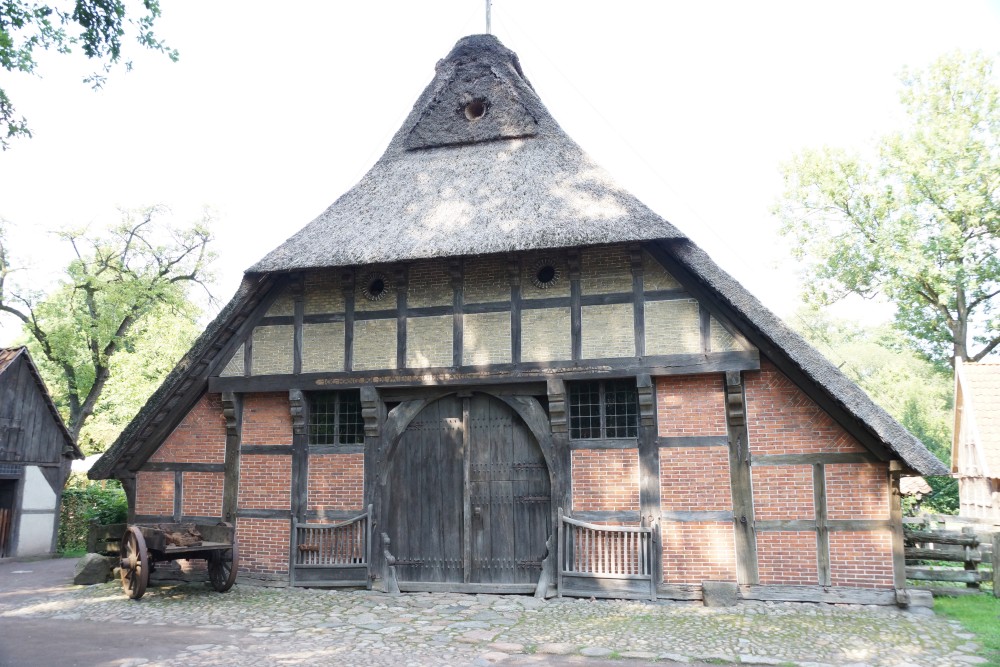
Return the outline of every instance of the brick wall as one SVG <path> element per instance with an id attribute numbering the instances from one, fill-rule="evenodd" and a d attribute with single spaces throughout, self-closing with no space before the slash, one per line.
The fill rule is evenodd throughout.
<path id="1" fill-rule="evenodd" d="M 141 471 L 137 474 L 136 483 L 136 506 L 135 510 L 136 514 L 153 515 L 172 515 L 174 507 L 174 472 L 155 472 Z"/>
<path id="2" fill-rule="evenodd" d="M 209 517 L 222 517 L 222 502 L 224 482 L 224 473 L 184 472 L 182 476 L 182 514 L 186 516 Z"/>
<path id="3" fill-rule="evenodd" d="M 829 519 L 888 519 L 890 514 L 888 471 L 887 464 L 833 464 L 825 466 L 827 501 L 827 514 Z"/>
<path id="4" fill-rule="evenodd" d="M 262 394 L 247 394 L 244 400 L 241 444 L 246 445 L 292 445 L 292 428 L 290 408 L 287 393 L 264 393 Z"/>
<path id="5" fill-rule="evenodd" d="M 806 465 L 787 466 L 753 466 L 752 477 L 755 519 L 762 520 L 814 519 L 815 515 L 812 466 Z"/>
<path id="6" fill-rule="evenodd" d="M 205 394 L 195 405 L 152 456 L 149 460 L 155 462 L 215 463 L 223 463 L 225 458 L 226 429 L 220 394 Z"/>
<path id="7" fill-rule="evenodd" d="M 863 447 L 856 441 L 767 360 L 761 359 L 761 371 L 750 371 L 745 373 L 746 401 L 751 452 L 756 455 L 771 454 L 799 454 L 823 452 L 864 452 Z"/>
<path id="8" fill-rule="evenodd" d="M 443 316 L 408 318 L 406 335 L 407 337 L 406 366 L 410 368 L 447 367 L 453 366 L 453 345 L 454 319 L 452 315 Z"/>
<path id="9" fill-rule="evenodd" d="M 397 365 L 397 319 L 392 319 L 357 320 L 354 324 L 353 353 L 353 370 L 395 369 Z"/>
<path id="10" fill-rule="evenodd" d="M 237 538 L 240 549 L 240 571 L 251 573 L 287 573 L 289 560 L 290 538 L 290 522 L 286 519 L 274 519 L 240 518 L 237 523 Z"/>
<path id="11" fill-rule="evenodd" d="M 704 581 L 736 581 L 734 533 L 731 522 L 671 522 L 663 521 L 661 525 L 663 578 L 665 583 L 684 584 L 699 584 Z"/>
<path id="12" fill-rule="evenodd" d="M 817 537 L 815 532 L 771 531 L 757 532 L 758 569 L 760 584 L 793 585 L 815 585 L 819 583 L 818 575 Z"/>
<path id="13" fill-rule="evenodd" d="M 887 588 L 893 586 L 891 535 L 890 531 L 866 532 L 848 532 L 834 531 L 829 534 L 832 585 L 866 588 Z"/>
<path id="14" fill-rule="evenodd" d="M 362 510 L 364 504 L 363 497 L 364 473 L 364 454 L 335 454 L 313 455 L 309 456 L 308 473 L 308 511 L 337 510 Z"/>
<path id="15" fill-rule="evenodd" d="M 715 374 L 706 375 L 657 377 L 656 382 L 656 391 L 658 432 L 660 436 L 702 436 L 727 435 L 725 411 L 725 396 L 723 376 Z"/>
<path id="16" fill-rule="evenodd" d="M 661 508 L 665 511 L 687 511 L 732 510 L 732 505 L 728 453 L 727 447 L 678 447 L 674 448 L 660 448 L 660 486 Z"/>
<path id="17" fill-rule="evenodd" d="M 621 450 L 573 450 L 572 455 L 572 498 L 574 511 L 627 511 L 639 509 L 639 462 L 637 449 L 623 449 Z"/>
<path id="18" fill-rule="evenodd" d="M 290 498 L 292 457 L 288 455 L 254 455 L 242 454 L 240 458 L 240 475 L 238 509 L 291 509 Z"/>

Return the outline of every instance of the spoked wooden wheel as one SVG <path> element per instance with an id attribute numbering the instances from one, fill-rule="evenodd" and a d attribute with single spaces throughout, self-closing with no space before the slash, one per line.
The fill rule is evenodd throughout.
<path id="1" fill-rule="evenodd" d="M 121 562 L 121 578 L 124 590 L 131 599 L 138 599 L 142 597 L 147 587 L 149 576 L 149 560 L 147 548 L 141 531 L 136 526 L 130 526 L 122 537 L 120 550 Z"/>
<path id="2" fill-rule="evenodd" d="M 236 579 L 238 566 L 238 549 L 234 534 L 232 547 L 229 549 L 214 551 L 208 561 L 208 572 L 211 585 L 218 592 L 227 592 L 234 584 Z M 230 525 L 223 522 L 219 525 Z"/>

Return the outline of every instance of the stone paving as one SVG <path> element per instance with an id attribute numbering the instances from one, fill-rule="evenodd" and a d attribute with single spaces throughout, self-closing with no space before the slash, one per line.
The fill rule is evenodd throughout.
<path id="1" fill-rule="evenodd" d="M 870 665 L 954 667 L 983 663 L 974 636 L 926 609 L 916 613 L 881 607 L 787 603 L 744 604 L 727 608 L 707 608 L 697 603 L 554 599 L 543 601 L 525 596 L 438 594 L 404 594 L 395 598 L 378 592 L 266 588 L 239 584 L 227 594 L 217 594 L 202 583 L 150 589 L 140 602 L 126 599 L 117 583 L 67 588 L 28 599 L 0 603 L 0 618 L 99 619 L 136 626 L 136 631 L 155 632 L 158 625 L 218 629 L 219 643 L 192 645 L 170 657 L 153 660 L 136 659 L 120 663 L 123 667 L 150 665 L 198 667 L 220 665 L 362 665 L 402 667 L 432 665 L 516 665 L 549 663 L 595 665 L 615 660 L 624 665 L 708 662 L 817 667 L 824 665 Z"/>

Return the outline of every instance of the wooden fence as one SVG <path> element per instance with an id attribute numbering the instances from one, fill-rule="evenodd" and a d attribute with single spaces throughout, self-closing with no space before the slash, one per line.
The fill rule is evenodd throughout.
<path id="1" fill-rule="evenodd" d="M 120 543 L 123 535 L 128 526 L 126 523 L 102 525 L 95 521 L 91 521 L 88 528 L 87 545 L 87 549 L 88 553 L 99 553 L 107 555 L 118 555 L 120 548 Z"/>
<path id="2" fill-rule="evenodd" d="M 924 588 L 938 595 L 952 595 L 969 592 L 978 592 L 982 582 L 991 582 L 994 596 L 1000 597 L 1000 525 L 981 520 L 943 515 L 928 515 L 904 519 L 906 575 L 909 580 L 935 582 L 966 583 L 966 588 L 938 586 Z M 927 565 L 928 561 L 947 564 L 943 565 Z M 991 568 L 987 571 L 981 567 L 985 564 Z"/>
<path id="3" fill-rule="evenodd" d="M 558 529 L 558 594 L 572 596 L 656 599 L 656 588 L 653 568 L 654 528 L 641 526 L 607 526 L 587 523 L 564 516 L 560 507 Z"/>
<path id="4" fill-rule="evenodd" d="M 364 513 L 342 522 L 325 524 L 313 523 L 303 523 L 293 520 L 292 533 L 292 562 L 290 582 L 292 586 L 364 586 L 370 588 L 371 538 L 371 523 L 372 505 Z"/>

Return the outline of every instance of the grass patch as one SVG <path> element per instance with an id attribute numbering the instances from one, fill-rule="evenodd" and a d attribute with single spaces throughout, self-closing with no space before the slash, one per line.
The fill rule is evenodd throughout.
<path id="1" fill-rule="evenodd" d="M 939 597 L 934 600 L 934 611 L 959 621 L 965 629 L 977 635 L 976 642 L 982 646 L 979 654 L 988 660 L 991 667 L 1000 667 L 1000 599 L 986 593 L 979 595 L 973 595 L 954 598 Z"/>
<path id="2" fill-rule="evenodd" d="M 79 558 L 83 556 L 87 553 L 87 548 L 81 548 L 79 549 L 75 549 L 63 550 L 58 552 L 58 557 L 63 558 Z"/>

